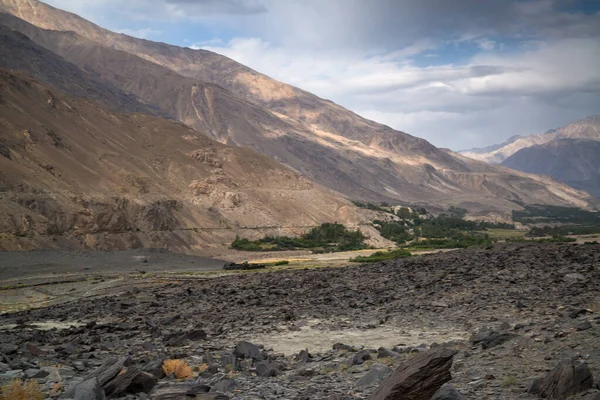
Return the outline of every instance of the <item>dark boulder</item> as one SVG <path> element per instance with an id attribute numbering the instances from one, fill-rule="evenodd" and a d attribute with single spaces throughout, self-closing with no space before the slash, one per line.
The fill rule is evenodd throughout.
<path id="1" fill-rule="evenodd" d="M 449 384 L 444 384 L 434 395 L 430 400 L 465 400 L 465 397 Z"/>
<path id="2" fill-rule="evenodd" d="M 237 383 L 232 379 L 223 379 L 212 387 L 210 391 L 213 392 L 219 392 L 224 393 L 233 391 L 237 386 Z"/>
<path id="3" fill-rule="evenodd" d="M 445 348 L 438 348 L 438 349 L 418 354 L 398 367 L 391 376 L 384 380 L 371 396 L 370 400 L 430 400 L 443 384 L 451 380 L 450 368 L 456 351 Z"/>
<path id="4" fill-rule="evenodd" d="M 263 361 L 256 364 L 256 373 L 258 376 L 265 377 L 274 377 L 277 375 L 277 371 L 270 363 Z"/>
<path id="5" fill-rule="evenodd" d="M 363 350 L 355 354 L 350 363 L 350 366 L 358 365 L 362 365 L 365 361 L 372 359 L 370 351 L 366 350 Z"/>
<path id="6" fill-rule="evenodd" d="M 234 351 L 234 355 L 239 358 L 246 359 L 252 359 L 260 362 L 263 358 L 259 347 L 256 345 L 246 341 L 240 341 L 236 346 Z"/>
<path id="7" fill-rule="evenodd" d="M 382 364 L 374 364 L 366 375 L 364 376 L 358 381 L 357 386 L 361 388 L 364 388 L 372 386 L 382 381 L 390 375 L 394 371 L 389 367 Z"/>
<path id="8" fill-rule="evenodd" d="M 91 379 L 87 380 L 80 383 L 75 387 L 74 391 L 73 400 L 105 400 L 106 398 L 105 393 L 96 377 Z"/>
<path id="9" fill-rule="evenodd" d="M 592 388 L 593 384 L 593 378 L 589 368 L 585 363 L 578 362 L 574 359 L 568 359 L 561 362 L 551 371 L 544 377 L 535 381 L 529 389 L 529 393 L 536 395 L 542 398 L 549 398 L 559 400 L 565 399 L 570 396 Z"/>

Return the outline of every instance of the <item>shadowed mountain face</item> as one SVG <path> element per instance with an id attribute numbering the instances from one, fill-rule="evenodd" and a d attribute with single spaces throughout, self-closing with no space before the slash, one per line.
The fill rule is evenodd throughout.
<path id="1" fill-rule="evenodd" d="M 461 154 L 474 159 L 484 161 L 493 164 L 499 164 L 522 149 L 551 142 L 551 141 L 563 139 L 581 139 L 600 140 L 600 116 L 592 116 L 568 125 L 562 128 L 552 130 L 543 134 L 524 137 L 515 136 L 502 144 L 479 149 L 473 149 L 462 151 Z"/>
<path id="2" fill-rule="evenodd" d="M 296 88 L 274 80 L 221 55 L 137 39 L 105 30 L 75 15 L 61 11 L 34 0 L 0 0 L 0 10 L 13 15 L 0 15 L 1 23 L 26 35 L 35 42 L 73 64 L 126 93 L 134 95 L 143 103 L 155 106 L 162 112 L 223 143 L 253 148 L 287 165 L 308 178 L 337 191 L 351 199 L 462 206 L 476 213 L 498 212 L 506 215 L 510 209 L 519 207 L 510 201 L 517 200 L 527 203 L 546 203 L 586 207 L 594 202 L 588 195 L 546 178 L 533 176 L 471 160 L 449 151 L 438 149 L 425 141 L 363 118 L 333 103 Z M 14 16 L 28 20 L 29 24 Z"/>
<path id="3" fill-rule="evenodd" d="M 198 247 L 210 254 L 211 249 L 230 244 L 237 232 L 260 236 L 273 227 L 287 228 L 272 232 L 289 233 L 327 221 L 337 221 L 353 224 L 360 222 L 356 208 L 336 194 L 318 186 L 277 162 L 250 149 L 223 145 L 204 136 L 180 123 L 141 114 L 114 114 L 87 100 L 66 97 L 22 74 L 0 68 L 0 133 L 0 250 L 13 250 L 40 247 L 102 248 L 115 249 L 142 246 L 178 248 Z"/>
<path id="4" fill-rule="evenodd" d="M 542 145 L 537 145 L 522 149 L 503 161 L 502 165 L 525 172 L 548 175 L 571 186 L 588 192 L 600 199 L 600 141 L 579 139 L 558 139 Z"/>

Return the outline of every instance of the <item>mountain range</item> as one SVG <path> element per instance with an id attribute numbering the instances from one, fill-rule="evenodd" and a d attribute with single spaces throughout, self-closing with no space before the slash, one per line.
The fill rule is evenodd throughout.
<path id="1" fill-rule="evenodd" d="M 593 207 L 598 203 L 589 194 L 553 180 L 472 159 L 445 149 L 439 149 L 426 141 L 366 119 L 334 103 L 268 77 L 219 54 L 147 41 L 112 32 L 74 15 L 34 0 L 0 0 L 0 48 L 7 56 L 1 58 L 3 93 L 1 104 L 3 132 L 0 145 L 3 191 L 0 206 L 6 212 L 0 227 L 3 236 L 48 238 L 55 234 L 90 242 L 89 246 L 107 246 L 111 240 L 128 247 L 127 241 L 156 242 L 202 247 L 221 246 L 243 227 L 257 236 L 269 229 L 300 229 L 333 220 L 356 225 L 367 222 L 369 217 L 347 200 L 355 200 L 446 207 L 451 205 L 467 208 L 474 216 L 507 218 L 522 202 Z M 190 234 L 205 229 L 223 230 L 223 235 Z M 98 239 L 108 232 L 112 235 L 109 239 Z M 24 238 L 17 246 L 28 246 Z"/>
<path id="2" fill-rule="evenodd" d="M 575 188 L 586 191 L 600 199 L 600 116 L 592 116 L 558 129 L 551 130 L 543 134 L 524 137 L 515 136 L 502 144 L 481 149 L 473 149 L 462 152 L 463 155 L 492 163 L 499 163 L 504 166 L 517 170 L 529 173 L 548 175 Z"/>
<path id="3" fill-rule="evenodd" d="M 568 139 L 581 139 L 600 140 L 600 116 L 592 116 L 558 129 L 554 129 L 542 134 L 523 136 L 517 135 L 513 136 L 503 143 L 482 148 L 477 148 L 461 151 L 461 154 L 474 159 L 484 161 L 491 164 L 502 164 L 504 160 L 516 153 L 520 150 L 526 148 L 547 143 L 555 140 Z"/>

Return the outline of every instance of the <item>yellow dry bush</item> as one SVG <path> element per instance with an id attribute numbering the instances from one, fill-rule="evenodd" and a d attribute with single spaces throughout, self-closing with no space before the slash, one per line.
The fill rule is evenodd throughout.
<path id="1" fill-rule="evenodd" d="M 192 370 L 188 364 L 184 361 L 180 359 L 172 359 L 170 360 L 165 360 L 162 367 L 165 374 L 169 376 L 172 372 L 177 379 L 185 379 L 193 377 Z"/>
<path id="2" fill-rule="evenodd" d="M 43 400 L 45 396 L 36 380 L 29 380 L 24 382 L 19 379 L 15 379 L 9 383 L 0 387 L 1 392 L 0 396 L 0 400 Z"/>

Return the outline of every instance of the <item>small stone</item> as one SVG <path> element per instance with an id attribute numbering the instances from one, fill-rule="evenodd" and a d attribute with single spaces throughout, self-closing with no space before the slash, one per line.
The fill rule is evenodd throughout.
<path id="1" fill-rule="evenodd" d="M 569 273 L 564 276 L 563 279 L 566 283 L 570 285 L 578 283 L 583 283 L 587 281 L 587 279 L 582 274 L 578 273 Z"/>
<path id="2" fill-rule="evenodd" d="M 587 321 L 586 321 L 576 325 L 575 327 L 578 331 L 582 331 L 587 330 L 592 328 L 592 326 L 591 322 Z"/>
<path id="3" fill-rule="evenodd" d="M 218 392 L 225 393 L 233 391 L 237 386 L 237 383 L 232 379 L 224 379 L 219 382 L 210 389 L 211 392 Z"/>
<path id="4" fill-rule="evenodd" d="M 401 355 L 400 354 L 392 350 L 382 347 L 381 346 L 378 350 L 378 358 L 393 358 L 398 357 Z"/>
<path id="5" fill-rule="evenodd" d="M 363 364 L 366 361 L 371 359 L 372 358 L 370 352 L 367 350 L 363 350 L 359 352 L 351 359 L 350 366 L 359 365 Z"/>

